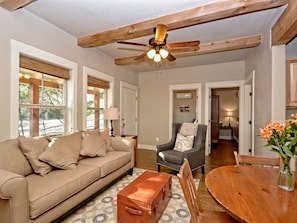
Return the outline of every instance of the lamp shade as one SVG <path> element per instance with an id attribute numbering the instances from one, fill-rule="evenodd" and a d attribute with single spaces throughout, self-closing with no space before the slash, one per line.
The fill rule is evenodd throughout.
<path id="1" fill-rule="evenodd" d="M 104 119 L 107 120 L 115 120 L 119 119 L 119 112 L 118 108 L 108 108 L 104 109 Z"/>

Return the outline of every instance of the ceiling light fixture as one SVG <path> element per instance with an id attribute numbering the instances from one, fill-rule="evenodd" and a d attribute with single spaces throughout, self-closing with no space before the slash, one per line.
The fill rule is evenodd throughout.
<path id="1" fill-rule="evenodd" d="M 160 62 L 162 58 L 165 59 L 166 59 L 169 54 L 170 53 L 166 50 L 161 48 L 160 50 L 160 46 L 156 46 L 155 48 L 150 50 L 147 52 L 147 56 L 149 59 L 153 59 L 156 63 Z"/>

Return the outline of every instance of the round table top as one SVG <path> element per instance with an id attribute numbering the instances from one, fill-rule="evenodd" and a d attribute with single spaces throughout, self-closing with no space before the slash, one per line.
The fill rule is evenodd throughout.
<path id="1" fill-rule="evenodd" d="M 295 190 L 291 192 L 284 191 L 278 187 L 277 182 L 278 168 L 254 166 L 235 165 L 233 166 L 224 166 L 214 169 L 208 173 L 205 180 L 207 188 L 216 201 L 224 207 L 229 214 L 239 221 L 253 223 L 251 222 L 260 223 L 278 223 L 285 222 L 283 223 L 297 222 L 297 186 L 296 188 L 297 175 L 294 171 L 295 183 Z"/>

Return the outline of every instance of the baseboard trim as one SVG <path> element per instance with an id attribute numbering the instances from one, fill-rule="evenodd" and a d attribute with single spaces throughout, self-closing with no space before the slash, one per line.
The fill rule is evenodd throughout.
<path id="1" fill-rule="evenodd" d="M 150 145 L 138 144 L 138 148 L 140 149 L 155 150 L 156 150 L 156 146 L 154 145 Z"/>

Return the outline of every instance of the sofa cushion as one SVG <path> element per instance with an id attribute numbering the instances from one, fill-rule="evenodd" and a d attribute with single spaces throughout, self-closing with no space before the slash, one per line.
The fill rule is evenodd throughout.
<path id="1" fill-rule="evenodd" d="M 85 164 L 97 166 L 101 171 L 101 176 L 103 177 L 114 171 L 123 166 L 131 161 L 131 154 L 130 152 L 118 151 L 112 151 L 107 153 L 105 157 L 103 157 L 87 158 L 79 161 L 80 164 Z"/>
<path id="2" fill-rule="evenodd" d="M 69 135 L 53 138 L 51 141 L 48 145 L 49 148 L 44 151 L 39 157 L 40 161 L 46 162 L 53 166 L 57 168 L 64 169 L 75 169 L 76 165 L 78 161 L 81 147 L 81 132 L 76 132 Z"/>
<path id="3" fill-rule="evenodd" d="M 35 173 L 45 176 L 47 174 L 54 168 L 47 163 L 43 162 L 38 159 L 39 155 L 45 151 L 48 147 L 49 142 L 47 138 L 43 136 L 39 137 L 25 137 L 21 136 L 23 137 L 18 137 L 18 139 L 19 145 L 22 151 L 29 161 Z"/>
<path id="4" fill-rule="evenodd" d="M 113 151 L 114 149 L 112 147 L 110 134 L 109 136 L 109 128 L 107 128 L 101 131 L 100 132 L 100 136 L 101 136 L 105 139 L 107 148 L 107 151 Z"/>
<path id="5" fill-rule="evenodd" d="M 182 152 L 192 149 L 193 146 L 194 136 L 184 136 L 178 133 L 177 133 L 175 145 L 173 149 L 174 150 L 181 152 Z"/>
<path id="6" fill-rule="evenodd" d="M 92 183 L 100 178 L 100 170 L 96 166 L 79 164 L 75 170 L 54 170 L 50 172 L 47 176 L 43 177 L 39 175 L 35 174 L 28 175 L 26 179 L 28 183 L 29 192 L 29 196 L 30 218 L 32 219 L 37 217 L 48 210 L 57 205 L 78 192 L 85 188 Z"/>
<path id="7" fill-rule="evenodd" d="M 100 156 L 105 156 L 106 154 L 107 149 L 106 146 L 106 142 L 103 137 L 98 134 L 91 134 L 86 132 L 82 132 L 83 139 L 82 140 L 82 147 L 79 155 L 91 157 Z"/>
<path id="8" fill-rule="evenodd" d="M 10 171 L 23 176 L 26 176 L 34 172 L 30 165 L 28 161 L 19 147 L 17 139 L 11 139 L 0 143 L 0 168 L 5 170 Z"/>

